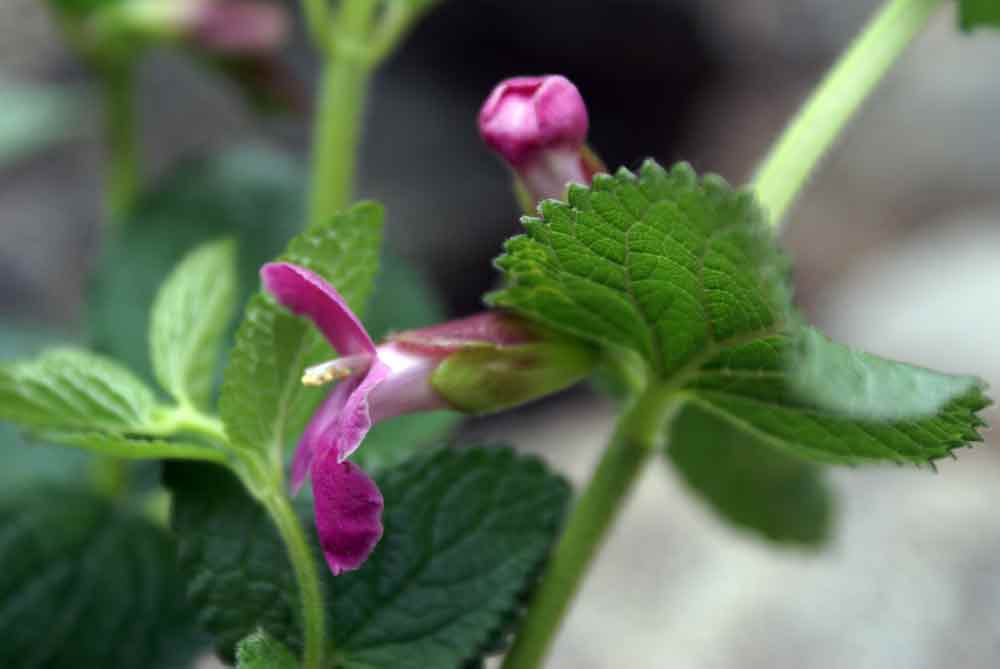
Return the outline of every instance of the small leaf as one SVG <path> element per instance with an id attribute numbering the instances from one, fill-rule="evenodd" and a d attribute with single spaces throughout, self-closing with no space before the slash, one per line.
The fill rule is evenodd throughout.
<path id="1" fill-rule="evenodd" d="M 393 669 L 458 667 L 493 648 L 518 615 L 522 596 L 530 589 L 556 535 L 569 498 L 569 487 L 534 458 L 519 456 L 508 449 L 438 450 L 381 473 L 376 479 L 385 500 L 384 537 L 367 563 L 359 570 L 334 578 L 324 568 L 322 572 L 330 601 L 329 616 L 335 648 L 344 666 Z M 217 636 L 225 656 L 241 638 L 260 628 L 296 652 L 301 646 L 294 581 L 281 541 L 263 509 L 250 499 L 228 471 L 172 462 L 167 467 L 167 480 L 175 499 L 174 529 L 179 539 L 182 569 L 191 576 L 189 592 L 199 611 L 199 621 Z M 311 519 L 311 510 L 301 510 L 304 518 Z"/>
<path id="2" fill-rule="evenodd" d="M 753 436 L 694 406 L 687 406 L 672 424 L 667 455 L 685 482 L 725 520 L 739 527 L 753 530 L 774 541 L 811 545 L 822 544 L 829 536 L 833 507 L 832 495 L 823 478 L 821 468 L 774 449 Z"/>
<path id="3" fill-rule="evenodd" d="M 934 414 L 893 420 L 857 416 L 818 405 L 800 392 L 798 379 L 789 377 L 787 361 L 796 355 L 795 341 L 787 335 L 779 335 L 727 350 L 706 361 L 690 373 L 685 385 L 689 401 L 772 447 L 801 458 L 832 464 L 855 464 L 869 462 L 927 463 L 948 455 L 955 449 L 981 439 L 978 430 L 985 423 L 975 414 L 989 404 L 978 384 L 953 397 Z M 893 363 L 878 361 L 876 369 Z M 905 365 L 902 374 L 913 368 Z"/>
<path id="4" fill-rule="evenodd" d="M 0 366 L 0 418 L 28 428 L 52 431 L 97 430 L 120 433 L 137 431 L 150 424 L 156 403 L 152 391 L 131 373 L 110 359 L 78 349 L 61 348 L 53 349 L 34 360 L 14 362 Z"/>
<path id="5" fill-rule="evenodd" d="M 261 265 L 283 251 L 289 238 L 298 231 L 305 214 L 303 210 L 305 174 L 300 164 L 283 153 L 270 149 L 248 146 L 213 154 L 203 159 L 183 161 L 150 191 L 142 196 L 126 224 L 107 240 L 99 267 L 92 278 L 88 302 L 88 335 L 93 348 L 111 355 L 144 378 L 153 379 L 149 355 L 149 313 L 160 286 L 186 254 L 200 244 L 225 237 L 234 238 L 238 251 L 238 286 L 236 303 L 242 305 L 259 287 L 258 271 Z"/>
<path id="6" fill-rule="evenodd" d="M 239 643 L 236 650 L 237 669 L 298 669 L 300 665 L 294 655 L 283 645 L 262 631 L 257 631 Z"/>
<path id="7" fill-rule="evenodd" d="M 917 418 L 933 415 L 955 398 L 968 394 L 983 384 L 973 376 L 949 375 L 857 351 L 831 341 L 815 329 L 803 328 L 799 348 L 788 360 L 788 373 L 797 393 L 821 408 L 859 418 L 886 419 Z"/>
<path id="8" fill-rule="evenodd" d="M 202 245 L 185 257 L 163 284 L 153 305 L 150 328 L 150 353 L 157 381 L 181 403 L 207 408 L 211 399 L 213 381 L 222 338 L 232 317 L 235 306 L 237 282 L 235 263 L 235 249 L 232 241 L 222 241 Z"/>
<path id="9" fill-rule="evenodd" d="M 21 495 L 0 500 L 0 590 L 0 666 L 22 669 L 74 669 L 104 667 L 119 669 L 170 669 L 186 665 L 202 642 L 190 624 L 172 554 L 174 550 L 170 538 L 161 529 L 88 491 L 56 486 L 43 486 Z"/>
<path id="10" fill-rule="evenodd" d="M 334 357 L 332 350 L 315 328 L 305 320 L 291 316 L 262 293 L 252 299 L 247 308 L 224 379 L 220 410 L 230 436 L 238 447 L 281 456 L 287 434 L 301 428 L 308 416 L 324 395 L 323 389 L 307 388 L 301 384 L 301 372 L 309 365 Z M 363 203 L 321 225 L 294 238 L 281 259 L 310 269 L 326 278 L 341 294 L 356 313 L 361 312 L 372 290 L 378 262 L 382 228 L 382 208 L 374 203 Z"/>
<path id="11" fill-rule="evenodd" d="M 959 11 L 961 28 L 966 31 L 970 31 L 978 27 L 1000 27 L 1000 3 L 996 0 L 960 0 L 960 7 Z"/>
<path id="12" fill-rule="evenodd" d="M 541 218 L 523 218 L 527 234 L 509 239 L 497 264 L 507 277 L 508 287 L 486 297 L 497 306 L 511 308 L 550 327 L 606 347 L 631 349 L 642 357 L 657 376 L 668 379 L 708 352 L 784 330 L 789 308 L 785 280 L 786 262 L 776 247 L 762 213 L 751 193 L 734 191 L 719 177 L 698 178 L 687 164 L 678 164 L 668 172 L 652 161 L 646 161 L 638 177 L 623 168 L 615 176 L 597 175 L 591 188 L 571 186 L 568 204 L 549 199 L 540 205 Z"/>

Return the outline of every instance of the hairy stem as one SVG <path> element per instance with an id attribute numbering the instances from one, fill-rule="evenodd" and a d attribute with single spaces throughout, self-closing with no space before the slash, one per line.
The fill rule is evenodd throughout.
<path id="1" fill-rule="evenodd" d="M 649 458 L 663 442 L 667 423 L 676 406 L 670 389 L 656 386 L 648 389 L 633 402 L 620 417 L 610 444 L 569 517 L 566 527 L 542 577 L 539 587 L 523 621 L 520 633 L 504 661 L 503 669 L 535 669 L 540 666 L 590 565 Z"/>
<path id="2" fill-rule="evenodd" d="M 136 142 L 136 115 L 134 107 L 134 70 L 130 64 L 116 63 L 102 69 L 103 111 L 105 118 L 105 144 L 107 153 L 105 175 L 106 214 L 109 225 L 120 225 L 133 207 L 139 191 L 139 165 Z"/>
<path id="3" fill-rule="evenodd" d="M 322 669 L 324 665 L 324 654 L 326 650 L 326 634 L 324 600 L 322 589 L 314 555 L 288 497 L 280 493 L 273 493 L 260 498 L 277 527 L 285 546 L 296 577 L 302 609 L 301 613 L 304 633 L 304 651 L 302 663 L 303 669 Z"/>
<path id="4" fill-rule="evenodd" d="M 769 215 L 773 226 L 778 226 L 796 197 L 803 188 L 823 155 L 827 152 L 854 114 L 944 0 L 888 0 L 828 73 L 781 136 L 757 171 L 753 187 Z"/>
<path id="5" fill-rule="evenodd" d="M 373 0 L 344 0 L 336 21 L 332 48 L 328 50 L 323 70 L 315 122 L 308 225 L 313 226 L 322 223 L 349 204 L 353 195 L 355 167 L 360 139 L 362 118 L 370 73 L 366 43 L 371 27 L 372 17 L 377 5 Z"/>

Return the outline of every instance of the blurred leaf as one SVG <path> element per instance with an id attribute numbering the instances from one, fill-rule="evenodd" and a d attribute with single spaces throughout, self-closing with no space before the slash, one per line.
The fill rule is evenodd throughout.
<path id="1" fill-rule="evenodd" d="M 756 531 L 773 541 L 815 545 L 823 543 L 829 536 L 833 510 L 832 494 L 822 477 L 822 468 L 774 449 L 761 440 L 694 406 L 687 406 L 672 424 L 667 455 L 684 481 L 726 521 L 740 527 Z"/>
<path id="2" fill-rule="evenodd" d="M 0 367 L 0 418 L 33 429 L 58 431 L 67 430 L 104 430 L 114 432 L 135 432 L 151 424 L 156 403 L 153 393 L 143 382 L 112 360 L 80 349 L 60 348 L 50 350 L 36 359 L 8 363 Z"/>
<path id="3" fill-rule="evenodd" d="M 323 397 L 323 390 L 302 386 L 301 379 L 303 368 L 334 356 L 332 350 L 315 327 L 307 321 L 290 315 L 264 294 L 255 297 L 247 308 L 226 373 L 220 403 L 220 412 L 235 446 L 271 454 L 276 450 L 280 459 L 287 433 L 301 429 L 311 408 Z M 334 286 L 356 313 L 362 312 L 374 285 L 382 237 L 382 207 L 372 203 L 362 203 L 326 223 L 293 238 L 281 260 L 305 267 L 322 276 Z"/>
<path id="4" fill-rule="evenodd" d="M 244 639 L 238 644 L 236 652 L 237 664 L 237 669 L 299 669 L 299 662 L 286 647 L 262 631 L 257 631 Z"/>
<path id="5" fill-rule="evenodd" d="M 324 569 L 334 643 L 343 666 L 394 669 L 460 667 L 494 644 L 500 632 L 510 625 L 550 549 L 570 496 L 567 484 L 534 458 L 521 456 L 506 448 L 474 448 L 459 450 L 437 450 L 382 473 L 376 480 L 385 499 L 383 541 L 361 569 L 334 578 Z M 199 609 L 201 622 L 217 635 L 225 654 L 242 638 L 259 628 L 296 651 L 302 644 L 295 616 L 295 587 L 282 544 L 263 509 L 249 499 L 230 474 L 220 469 L 170 464 L 167 480 L 175 494 L 175 527 L 184 571 L 193 577 L 188 590 Z"/>
<path id="6" fill-rule="evenodd" d="M 146 378 L 153 378 L 148 352 L 148 326 L 150 309 L 160 285 L 185 254 L 200 244 L 228 236 L 236 240 L 238 263 L 237 304 L 243 304 L 259 285 L 258 272 L 260 266 L 280 253 L 304 220 L 303 206 L 305 175 L 299 164 L 280 152 L 260 147 L 247 147 L 180 164 L 155 190 L 142 197 L 133 216 L 108 243 L 101 264 L 93 279 L 89 301 L 88 327 L 92 344 L 103 352 L 110 353 Z"/>
<path id="7" fill-rule="evenodd" d="M 831 464 L 856 464 L 868 462 L 899 462 L 926 463 L 948 455 L 955 449 L 981 439 L 977 429 L 985 424 L 975 413 L 989 404 L 978 384 L 956 395 L 936 412 L 928 415 L 892 420 L 853 415 L 838 408 L 831 409 L 818 405 L 802 393 L 800 379 L 789 378 L 787 361 L 795 355 L 795 340 L 788 336 L 779 335 L 729 349 L 690 372 L 684 391 L 690 402 L 772 447 L 793 456 Z M 903 375 L 911 367 L 903 366 Z"/>
<path id="8" fill-rule="evenodd" d="M 930 416 L 957 398 L 971 393 L 983 385 L 976 377 L 945 374 L 861 352 L 831 341 L 813 328 L 802 328 L 798 347 L 787 363 L 790 380 L 799 396 L 823 409 L 854 417 L 888 420 Z"/>
<path id="9" fill-rule="evenodd" d="M 161 432 L 158 420 L 158 406 L 151 390 L 133 375 L 110 359 L 78 349 L 54 348 L 35 359 L 11 362 L 0 366 L 0 418 L 35 432 L 47 441 L 84 448 L 119 457 L 146 459 L 170 458 L 221 461 L 224 456 L 214 447 L 197 443 L 181 443 L 155 438 Z"/>
<path id="10" fill-rule="evenodd" d="M 26 494 L 0 499 L 0 562 L 4 567 L 0 572 L 0 666 L 22 669 L 73 669 L 105 667 L 119 669 L 171 669 L 184 665 L 202 643 L 189 622 L 182 595 L 183 590 L 173 562 L 173 546 L 166 532 L 91 493 L 64 487 L 37 487 Z"/>
<path id="11" fill-rule="evenodd" d="M 961 28 L 966 31 L 979 27 L 1000 27 L 1000 2 L 996 0 L 960 0 L 960 7 L 959 11 Z"/>
<path id="12" fill-rule="evenodd" d="M 370 473 L 376 472 L 396 466 L 427 447 L 441 444 L 461 420 L 461 415 L 451 411 L 437 411 L 435 412 L 408 414 L 376 423 L 365 437 L 362 447 L 353 453 L 350 459 Z"/>
<path id="13" fill-rule="evenodd" d="M 158 382 L 181 403 L 207 409 L 211 399 L 213 382 L 223 336 L 233 316 L 236 294 L 235 249 L 229 240 L 201 245 L 182 260 L 161 287 L 153 307 L 150 328 L 150 343 L 151 357 Z"/>
<path id="14" fill-rule="evenodd" d="M 13 83 L 0 77 L 0 140 L 0 169 L 8 167 L 17 161 L 44 150 L 57 143 L 66 139 L 79 128 L 77 96 L 72 92 L 54 87 Z"/>

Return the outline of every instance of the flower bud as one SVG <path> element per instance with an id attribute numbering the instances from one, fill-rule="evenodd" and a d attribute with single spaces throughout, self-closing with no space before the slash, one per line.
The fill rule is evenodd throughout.
<path id="1" fill-rule="evenodd" d="M 575 182 L 588 185 L 593 175 L 604 169 L 600 161 L 585 145 L 589 122 L 586 106 L 577 88 L 564 76 L 551 75 L 540 77 L 517 77 L 500 83 L 485 102 L 479 114 L 479 129 L 484 141 L 508 163 L 518 176 L 518 188 L 526 192 L 532 208 L 541 199 L 563 197 L 568 183 Z"/>

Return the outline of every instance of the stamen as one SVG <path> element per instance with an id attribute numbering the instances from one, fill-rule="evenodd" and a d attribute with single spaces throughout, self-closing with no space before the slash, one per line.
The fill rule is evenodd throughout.
<path id="1" fill-rule="evenodd" d="M 302 383 L 307 386 L 320 386 L 349 377 L 358 372 L 364 371 L 370 365 L 371 356 L 367 354 L 358 354 L 332 360 L 308 368 L 303 372 Z"/>

